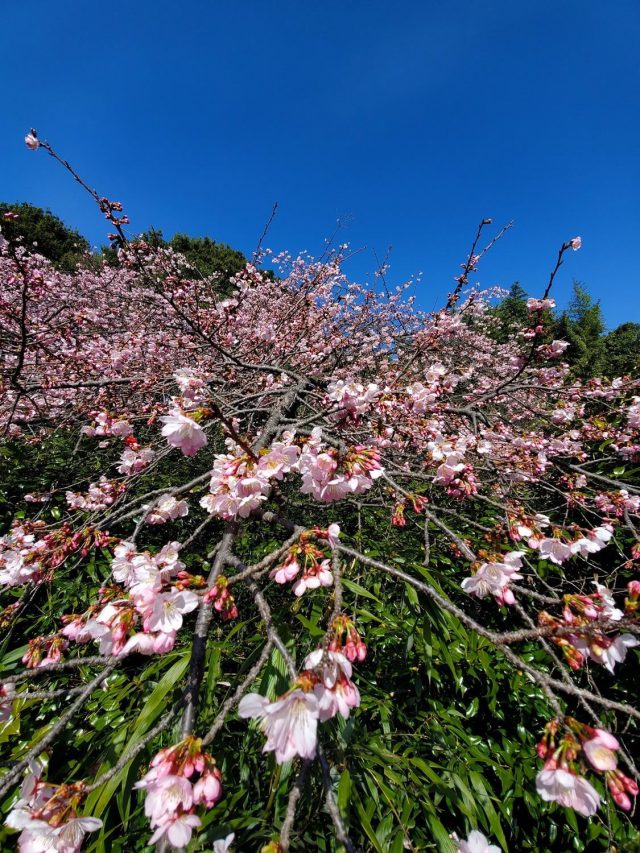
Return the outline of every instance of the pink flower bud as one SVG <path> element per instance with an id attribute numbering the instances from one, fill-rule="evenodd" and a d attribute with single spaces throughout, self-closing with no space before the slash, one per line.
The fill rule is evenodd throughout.
<path id="1" fill-rule="evenodd" d="M 352 641 L 348 641 L 345 645 L 342 651 L 346 658 L 351 661 L 355 661 L 357 657 L 357 648 L 356 644 Z"/>
<path id="2" fill-rule="evenodd" d="M 639 787 L 635 780 L 627 776 L 623 773 L 621 771 L 617 771 L 617 776 L 621 783 L 628 792 L 634 796 L 637 796 L 639 792 Z"/>
<path id="3" fill-rule="evenodd" d="M 630 811 L 632 806 L 631 801 L 625 792 L 616 789 L 611 791 L 612 796 L 617 805 L 621 808 L 626 811 Z"/>
<path id="4" fill-rule="evenodd" d="M 222 787 L 219 780 L 214 773 L 207 773 L 200 778 L 194 785 L 194 802 L 210 808 L 219 800 L 222 792 Z"/>
<path id="5" fill-rule="evenodd" d="M 26 146 L 31 150 L 35 150 L 40 147 L 40 142 L 37 136 L 37 132 L 32 128 L 29 133 L 25 136 L 24 141 Z"/>

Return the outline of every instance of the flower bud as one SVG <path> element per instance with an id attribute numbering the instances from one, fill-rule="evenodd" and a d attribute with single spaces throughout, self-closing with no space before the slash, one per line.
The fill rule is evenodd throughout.
<path id="1" fill-rule="evenodd" d="M 37 136 L 37 132 L 32 128 L 29 132 L 24 139 L 25 145 L 31 150 L 35 150 L 40 147 L 40 142 Z"/>

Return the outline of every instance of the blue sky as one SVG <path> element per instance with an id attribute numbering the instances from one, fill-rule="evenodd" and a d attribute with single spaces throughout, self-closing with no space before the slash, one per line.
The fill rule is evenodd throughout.
<path id="1" fill-rule="evenodd" d="M 496 226 L 514 219 L 515 227 L 482 264 L 477 278 L 485 287 L 519 280 L 533 296 L 542 292 L 560 242 L 580 234 L 584 249 L 568 258 L 554 294 L 565 305 L 574 278 L 582 280 L 601 301 L 608 326 L 640 318 L 637 260 L 640 243 L 640 4 L 635 0 L 571 0 L 430 2 L 227 0 L 138 0 L 117 4 L 59 0 L 32 0 L 2 4 L 3 105 L 0 114 L 0 200 L 25 200 L 48 207 L 96 243 L 104 243 L 105 224 L 89 199 L 43 152 L 28 153 L 21 139 L 33 125 L 103 194 L 123 202 L 136 232 L 153 227 L 209 236 L 251 253 L 276 200 L 280 209 L 266 241 L 271 248 L 319 253 L 338 218 L 345 224 L 339 238 L 360 249 L 347 270 L 362 281 L 392 244 L 390 282 L 422 272 L 417 299 L 425 309 L 441 305 L 482 217 L 491 216 Z"/>

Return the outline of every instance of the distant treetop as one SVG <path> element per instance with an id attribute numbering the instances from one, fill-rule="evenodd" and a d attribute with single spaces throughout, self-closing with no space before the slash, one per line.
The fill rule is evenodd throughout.
<path id="1" fill-rule="evenodd" d="M 70 272 L 76 269 L 81 258 L 90 248 L 88 241 L 76 231 L 66 226 L 62 220 L 48 210 L 26 203 L 11 204 L 0 201 L 0 226 L 5 236 L 15 239 L 21 238 L 27 248 L 47 258 L 60 270 Z M 8 219 L 4 217 L 6 213 L 15 213 L 18 217 Z"/>

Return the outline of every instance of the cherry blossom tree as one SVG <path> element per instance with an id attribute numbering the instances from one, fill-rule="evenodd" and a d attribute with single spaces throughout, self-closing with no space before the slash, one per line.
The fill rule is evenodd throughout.
<path id="1" fill-rule="evenodd" d="M 417 309 L 407 284 L 391 291 L 382 268 L 373 287 L 350 282 L 344 271 L 349 247 L 330 245 L 321 258 L 274 255 L 261 247 L 233 281 L 233 294 L 219 298 L 215 276 L 201 278 L 178 253 L 128 237 L 122 206 L 95 193 L 33 129 L 24 142 L 56 159 L 90 193 L 109 222 L 119 264 L 65 274 L 15 241 L 0 241 L 2 371 L 0 381 L 0 418 L 5 442 L 45 446 L 61 433 L 73 437 L 69 482 L 24 495 L 22 509 L 0 541 L 0 580 L 8 598 L 1 620 L 15 654 L 1 680 L 0 706 L 9 743 L 20 718 L 28 721 L 0 783 L 11 800 L 7 823 L 22 850 L 76 850 L 103 826 L 92 807 L 116 795 L 112 783 L 130 775 L 129 797 L 143 796 L 150 844 L 181 849 L 208 828 L 207 815 L 233 796 L 235 771 L 219 767 L 215 747 L 226 731 L 244 732 L 269 760 L 288 769 L 289 798 L 264 850 L 287 852 L 294 844 L 296 813 L 307 791 L 321 788 L 337 845 L 356 850 L 337 785 L 331 741 L 360 726 L 370 658 L 384 656 L 366 637 L 361 595 L 377 598 L 359 578 L 383 580 L 390 604 L 408 594 L 421 620 L 440 612 L 486 648 L 486 659 L 519 675 L 522 693 L 547 708 L 546 728 L 528 733 L 538 742 L 537 796 L 589 817 L 608 799 L 623 813 L 631 811 L 639 784 L 631 746 L 640 713 L 616 682 L 637 664 L 640 548 L 640 378 L 580 381 L 562 360 L 566 342 L 548 339 L 546 323 L 555 278 L 581 238 L 564 241 L 541 297 L 529 300 L 527 325 L 501 344 L 490 334 L 495 291 L 483 292 L 471 282 L 482 258 L 507 229 L 481 247 L 491 221 L 485 218 L 444 308 L 430 313 Z M 138 726 L 116 749 L 71 766 L 45 760 L 79 724 L 87 708 L 121 678 L 145 691 L 137 675 L 155 659 L 176 661 L 153 727 Z M 211 657 L 214 640 L 244 624 L 252 624 L 252 650 L 240 667 L 227 660 L 228 681 L 209 708 L 202 697 L 222 664 Z M 72 576 L 86 579 L 71 601 L 60 595 L 45 633 L 29 633 L 31 614 Z M 441 849 L 497 849 L 471 822 L 467 841 L 447 840 L 460 821 L 435 838 Z M 76 459 L 92 460 L 93 475 L 72 479 Z M 398 552 L 380 555 L 383 523 Z M 207 836 L 223 851 L 235 842 L 227 832 Z M 447 573 L 432 569 L 441 554 L 447 561 Z M 35 729 L 34 701 L 46 717 Z M 532 763 L 533 748 L 517 760 Z"/>

